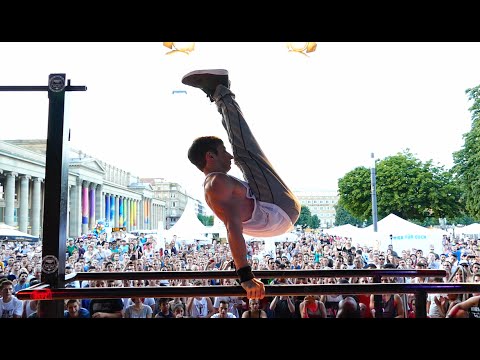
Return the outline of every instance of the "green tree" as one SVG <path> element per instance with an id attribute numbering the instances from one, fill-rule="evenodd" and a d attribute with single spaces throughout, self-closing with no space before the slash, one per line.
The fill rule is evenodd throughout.
<path id="1" fill-rule="evenodd" d="M 345 225 L 346 224 L 350 224 L 355 226 L 360 227 L 363 225 L 363 221 L 351 215 L 344 207 L 339 204 L 338 203 L 335 207 L 336 214 L 335 221 L 334 225 L 337 226 Z"/>
<path id="2" fill-rule="evenodd" d="M 308 226 L 312 229 L 318 229 L 320 226 L 320 221 L 317 215 L 318 214 L 315 214 L 311 216 L 310 222 Z"/>
<path id="3" fill-rule="evenodd" d="M 472 120 L 471 130 L 463 135 L 464 143 L 461 150 L 453 153 L 454 164 L 453 168 L 460 184 L 467 214 L 476 219 L 480 219 L 480 84 L 479 86 L 465 90 L 469 100 L 473 101 L 473 105 L 469 108 Z"/>
<path id="4" fill-rule="evenodd" d="M 212 216 L 205 216 L 201 214 L 197 214 L 197 218 L 201 221 L 203 225 L 208 226 L 213 226 L 214 221 L 214 217 Z"/>
<path id="5" fill-rule="evenodd" d="M 443 166 L 434 166 L 430 160 L 422 164 L 408 149 L 403 152 L 386 158 L 376 163 L 376 178 L 377 210 L 379 220 L 391 213 L 393 213 L 405 219 L 423 221 L 429 217 L 443 218 L 452 217 L 462 213 L 461 192 L 452 172 L 445 170 Z M 360 219 L 371 219 L 372 206 L 371 201 L 371 180 L 370 169 L 363 167 L 358 167 L 340 179 L 338 183 L 340 199 L 339 204 L 343 207 L 353 216 Z"/>
<path id="6" fill-rule="evenodd" d="M 308 227 L 311 221 L 311 212 L 309 208 L 307 206 L 303 205 L 302 204 L 300 215 L 296 223 L 295 222 L 295 226 L 300 225 L 304 228 Z"/>
<path id="7" fill-rule="evenodd" d="M 357 167 L 348 173 L 342 178 L 339 179 L 338 183 L 339 195 L 338 206 L 345 210 L 354 217 L 360 219 L 366 219 L 371 217 L 371 193 L 370 170 L 365 167 Z"/>

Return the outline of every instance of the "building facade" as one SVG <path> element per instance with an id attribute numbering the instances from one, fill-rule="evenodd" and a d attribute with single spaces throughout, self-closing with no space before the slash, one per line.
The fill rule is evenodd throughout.
<path id="1" fill-rule="evenodd" d="M 68 182 L 69 195 L 68 200 L 67 231 L 68 236 L 74 237 L 91 232 L 96 226 L 98 220 L 104 220 L 107 227 L 125 227 L 127 231 L 142 229 L 157 229 L 160 224 L 171 224 L 171 219 L 178 220 L 185 207 L 187 196 L 180 185 L 175 183 L 168 183 L 168 190 L 164 193 L 156 190 L 151 184 L 128 172 L 87 155 L 78 150 L 70 149 Z M 42 236 L 45 194 L 44 189 L 46 150 L 46 140 L 0 140 L 0 221 L 12 226 L 16 226 L 21 231 L 37 236 Z M 195 200 L 198 209 L 202 207 L 201 203 Z M 171 210 L 167 213 L 167 203 Z"/>
<path id="2" fill-rule="evenodd" d="M 307 206 L 310 210 L 312 216 L 316 214 L 319 219 L 321 228 L 329 228 L 334 226 L 336 215 L 335 206 L 338 202 L 339 198 L 337 191 L 326 190 L 324 191 L 294 191 L 294 193 L 297 197 L 302 205 Z"/>
<path id="3" fill-rule="evenodd" d="M 189 196 L 184 189 L 179 183 L 166 181 L 164 178 L 141 178 L 140 181 L 151 186 L 154 192 L 155 197 L 164 201 L 165 205 L 165 229 L 169 229 L 178 221 L 184 210 L 188 201 L 193 201 L 196 214 L 205 215 L 205 207 L 201 202 Z"/>

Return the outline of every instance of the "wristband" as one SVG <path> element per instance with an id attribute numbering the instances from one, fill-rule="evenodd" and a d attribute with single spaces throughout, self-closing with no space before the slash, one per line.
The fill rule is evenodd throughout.
<path id="1" fill-rule="evenodd" d="M 248 265 L 246 266 L 236 270 L 238 277 L 239 275 L 240 283 L 253 279 L 255 277 L 251 270 L 251 266 Z"/>

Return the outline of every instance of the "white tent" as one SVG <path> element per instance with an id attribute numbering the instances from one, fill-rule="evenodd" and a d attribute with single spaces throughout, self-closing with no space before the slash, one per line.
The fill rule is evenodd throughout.
<path id="1" fill-rule="evenodd" d="M 466 235 L 480 235 L 480 224 L 478 223 L 474 223 L 460 228 L 458 226 L 456 229 L 456 233 L 458 233 Z"/>
<path id="2" fill-rule="evenodd" d="M 15 227 L 8 225 L 4 223 L 0 223 L 0 241 L 12 241 L 23 242 L 21 241 L 30 242 L 37 242 L 39 239 L 39 237 L 34 236 L 27 233 L 22 232 L 15 229 Z"/>
<path id="3" fill-rule="evenodd" d="M 246 234 L 243 234 L 246 242 L 257 241 L 261 241 L 266 243 L 269 242 L 273 243 L 278 242 L 294 242 L 298 240 L 298 236 L 294 233 L 290 232 L 281 235 L 270 237 L 256 237 L 250 236 Z M 208 234 L 213 234 L 218 233 L 220 238 L 227 238 L 227 234 L 226 227 L 220 219 L 214 215 L 214 225 L 206 228 Z"/>
<path id="4" fill-rule="evenodd" d="M 213 215 L 213 226 L 208 226 L 206 227 L 207 231 L 206 230 L 207 234 L 218 234 L 220 239 L 221 238 L 227 238 L 227 231 L 225 226 L 223 222 L 215 215 Z"/>
<path id="5" fill-rule="evenodd" d="M 389 244 L 393 244 L 393 248 L 398 254 L 400 251 L 414 248 L 423 250 L 424 254 L 429 252 L 430 245 L 433 245 L 435 253 L 441 253 L 443 248 L 442 245 L 443 235 L 447 235 L 447 232 L 437 229 L 431 229 L 420 226 L 410 222 L 394 214 L 390 214 L 377 223 L 377 232 L 373 232 L 373 224 L 363 229 L 359 234 L 358 241 L 367 243 L 371 242 L 378 243 L 378 247 L 382 250 L 386 250 Z"/>
<path id="6" fill-rule="evenodd" d="M 211 243 L 211 240 L 205 236 L 209 231 L 207 227 L 200 222 L 195 211 L 193 202 L 190 200 L 188 200 L 184 211 L 178 221 L 169 229 L 165 231 L 163 235 L 168 241 L 172 239 L 175 234 L 180 241 L 184 241 L 188 244 L 194 243 L 197 240 L 203 243 Z"/>
<path id="7" fill-rule="evenodd" d="M 355 236 L 361 229 L 354 226 L 350 224 L 346 224 L 342 225 L 325 230 L 323 231 L 329 235 L 339 236 L 344 237 L 350 238 L 354 238 Z"/>

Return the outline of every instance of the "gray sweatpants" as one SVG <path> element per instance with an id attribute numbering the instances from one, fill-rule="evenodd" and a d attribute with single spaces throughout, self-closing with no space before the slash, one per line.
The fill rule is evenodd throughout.
<path id="1" fill-rule="evenodd" d="M 291 219 L 294 225 L 297 220 L 300 213 L 301 206 L 297 198 L 286 185 L 274 169 L 257 142 L 244 118 L 239 106 L 235 100 L 235 96 L 226 86 L 218 85 L 213 97 L 218 109 L 222 116 L 222 123 L 227 132 L 232 149 L 235 162 L 242 172 L 245 180 L 249 185 L 257 200 L 274 204 L 282 208 Z"/>

